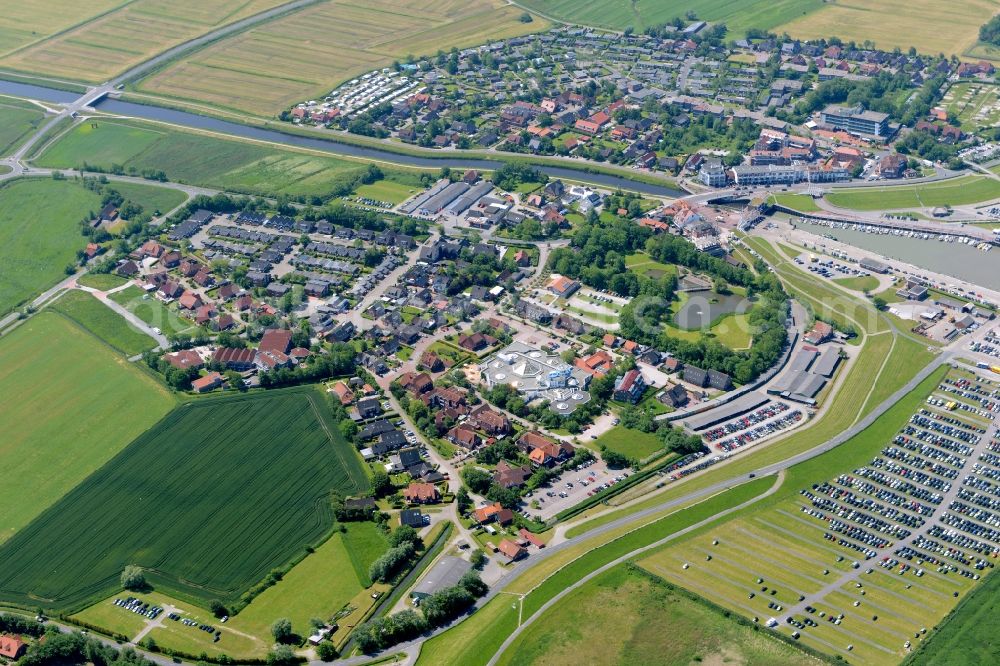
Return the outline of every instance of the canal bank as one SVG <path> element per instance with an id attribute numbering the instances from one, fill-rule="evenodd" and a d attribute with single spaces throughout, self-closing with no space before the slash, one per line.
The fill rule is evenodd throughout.
<path id="1" fill-rule="evenodd" d="M 1000 247 L 986 252 L 960 242 L 944 242 L 933 237 L 927 240 L 905 236 L 865 233 L 860 231 L 825 226 L 798 219 L 793 222 L 795 227 L 818 237 L 828 236 L 840 242 L 876 253 L 888 259 L 893 259 L 994 290 L 1000 291 Z"/>
<path id="2" fill-rule="evenodd" d="M 383 162 L 419 168 L 440 168 L 494 170 L 505 164 L 503 159 L 469 158 L 451 155 L 424 157 L 319 137 L 311 137 L 265 128 L 247 125 L 169 108 L 124 101 L 105 97 L 94 106 L 99 110 L 106 113 L 221 133 L 237 137 L 317 150 L 336 155 Z M 675 198 L 683 196 L 687 193 L 674 188 L 619 176 L 545 164 L 536 167 L 551 178 L 584 182 L 610 189 L 622 189 L 655 196 Z M 40 86 L 0 79 L 0 93 L 13 96 L 60 104 L 67 104 L 79 98 L 77 94 Z"/>

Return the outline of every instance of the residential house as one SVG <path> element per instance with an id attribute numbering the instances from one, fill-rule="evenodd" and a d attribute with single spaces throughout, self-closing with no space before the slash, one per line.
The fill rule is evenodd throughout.
<path id="1" fill-rule="evenodd" d="M 409 484 L 407 488 L 403 490 L 403 497 L 406 502 L 412 504 L 427 504 L 439 502 L 441 498 L 439 490 L 435 485 L 429 483 L 415 482 Z"/>
<path id="2" fill-rule="evenodd" d="M 494 483 L 503 488 L 520 488 L 532 474 L 531 469 L 527 467 L 510 465 L 507 461 L 501 460 L 496 467 L 493 478 Z"/>
<path id="3" fill-rule="evenodd" d="M 267 329 L 264 333 L 258 346 L 261 351 L 278 351 L 286 355 L 291 346 L 292 331 L 285 329 Z"/>
<path id="4" fill-rule="evenodd" d="M 189 368 L 199 369 L 203 367 L 204 363 L 200 356 L 193 350 L 183 350 L 176 352 L 164 355 L 164 359 L 173 367 L 183 370 Z"/>
<path id="5" fill-rule="evenodd" d="M 468 423 L 493 436 L 501 436 L 511 433 L 511 424 L 509 420 L 506 416 L 495 411 L 486 405 L 481 405 L 469 414 Z"/>
<path id="6" fill-rule="evenodd" d="M 613 396 L 616 401 L 625 402 L 636 404 L 641 398 L 646 386 L 645 381 L 641 373 L 638 369 L 631 369 L 619 377 L 615 383 Z"/>
<path id="7" fill-rule="evenodd" d="M 509 562 L 514 562 L 526 556 L 528 552 L 522 546 L 506 538 L 501 540 L 497 546 L 498 552 L 508 559 Z"/>
<path id="8" fill-rule="evenodd" d="M 197 393 L 203 393 L 208 392 L 223 385 L 225 380 L 222 374 L 215 372 L 211 372 L 211 373 L 192 382 L 192 390 Z"/>

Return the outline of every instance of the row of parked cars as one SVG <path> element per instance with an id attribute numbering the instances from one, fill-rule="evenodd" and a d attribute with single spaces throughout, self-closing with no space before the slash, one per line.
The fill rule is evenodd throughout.
<path id="1" fill-rule="evenodd" d="M 163 609 L 158 606 L 153 606 L 139 599 L 130 596 L 124 599 L 118 598 L 114 600 L 114 605 L 121 607 L 136 614 L 141 615 L 149 619 L 155 619 L 162 613 Z"/>

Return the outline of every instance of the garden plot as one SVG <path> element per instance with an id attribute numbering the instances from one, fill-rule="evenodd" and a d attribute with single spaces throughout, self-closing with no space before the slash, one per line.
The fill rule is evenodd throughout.
<path id="1" fill-rule="evenodd" d="M 949 112 L 957 116 L 960 125 L 965 129 L 971 131 L 985 127 L 994 127 L 1000 124 L 1000 94 L 997 86 L 985 83 L 972 83 L 960 82 L 950 87 L 941 102 Z"/>
<path id="2" fill-rule="evenodd" d="M 958 413 L 934 396 L 956 390 L 967 400 L 990 401 L 998 386 L 993 381 L 954 371 L 941 382 L 925 404 L 917 406 L 908 421 L 868 464 L 824 482 L 801 489 L 800 494 L 657 553 L 639 562 L 644 568 L 825 653 L 860 663 L 897 664 L 991 567 L 1000 551 L 1000 444 L 994 412 Z"/>

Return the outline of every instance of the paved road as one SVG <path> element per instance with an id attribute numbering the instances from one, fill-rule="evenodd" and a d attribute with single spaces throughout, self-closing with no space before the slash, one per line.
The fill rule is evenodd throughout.
<path id="1" fill-rule="evenodd" d="M 88 287 L 77 287 L 81 290 L 92 294 L 102 303 L 121 316 L 136 328 L 155 340 L 159 348 L 164 350 L 169 349 L 170 344 L 166 336 L 156 331 L 149 325 L 123 306 L 110 298 L 110 294 L 128 287 L 131 283 L 115 289 L 107 291 L 100 291 L 96 289 Z"/>

